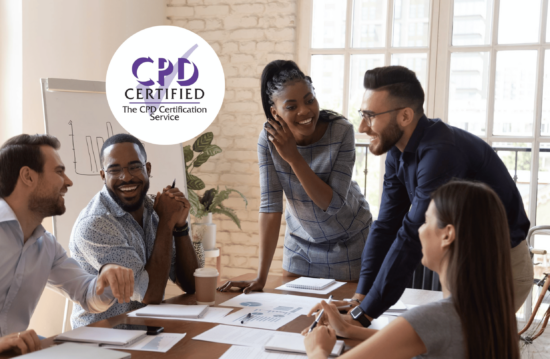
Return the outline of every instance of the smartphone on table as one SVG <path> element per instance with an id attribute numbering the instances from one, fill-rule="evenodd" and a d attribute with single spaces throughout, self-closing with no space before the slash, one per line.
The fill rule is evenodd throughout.
<path id="1" fill-rule="evenodd" d="M 164 327 L 148 326 L 144 325 L 126 324 L 119 324 L 115 326 L 114 325 L 113 329 L 132 330 L 143 330 L 147 332 L 147 335 L 155 335 L 160 333 L 164 331 Z"/>

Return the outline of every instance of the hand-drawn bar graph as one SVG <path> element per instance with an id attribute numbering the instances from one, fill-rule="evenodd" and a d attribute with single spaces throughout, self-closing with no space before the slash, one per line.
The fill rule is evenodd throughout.
<path id="1" fill-rule="evenodd" d="M 73 160 L 76 175 L 91 176 L 98 176 L 101 169 L 100 154 L 101 149 L 105 140 L 114 135 L 112 126 L 110 122 L 105 122 L 106 130 L 106 137 L 99 136 L 95 136 L 95 142 L 93 135 L 85 135 L 81 138 L 75 136 L 74 125 L 72 121 L 68 121 L 71 131 L 69 136 L 72 138 Z M 80 146 L 84 141 L 86 145 L 84 152 L 84 147 Z"/>

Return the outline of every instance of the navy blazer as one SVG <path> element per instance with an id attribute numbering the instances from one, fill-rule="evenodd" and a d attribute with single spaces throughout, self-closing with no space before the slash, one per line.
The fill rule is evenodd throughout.
<path id="1" fill-rule="evenodd" d="M 511 238 L 511 247 L 515 247 L 526 238 L 530 224 L 519 192 L 505 165 L 492 148 L 480 138 L 463 130 L 446 124 L 439 119 L 430 119 L 422 115 L 403 153 L 395 145 L 387 154 L 382 197 L 378 219 L 372 225 L 362 256 L 362 264 L 357 293 L 367 294 L 360 307 L 371 317 L 378 317 L 399 299 L 422 257 L 421 246 L 417 229 L 425 222 L 425 213 L 430 202 L 430 195 L 440 186 L 453 178 L 475 180 L 489 185 L 499 196 L 506 210 Z"/>

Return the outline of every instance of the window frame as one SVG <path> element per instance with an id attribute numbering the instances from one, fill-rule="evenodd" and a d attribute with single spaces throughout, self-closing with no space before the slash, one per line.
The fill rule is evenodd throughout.
<path id="1" fill-rule="evenodd" d="M 493 0 L 491 26 L 490 43 L 484 45 L 452 46 L 454 7 L 455 1 L 441 0 L 430 0 L 429 47 L 392 47 L 394 0 L 387 0 L 385 46 L 380 48 L 360 49 L 351 47 L 352 43 L 353 0 L 346 0 L 346 16 L 345 47 L 340 49 L 311 49 L 313 0 L 301 0 L 298 4 L 298 16 L 296 40 L 296 61 L 305 73 L 309 74 L 311 69 L 311 56 L 319 54 L 336 55 L 344 54 L 344 75 L 343 114 L 347 117 L 350 91 L 350 65 L 351 55 L 360 54 L 385 54 L 385 65 L 391 64 L 391 55 L 395 53 L 427 53 L 427 82 L 425 112 L 429 118 L 439 118 L 448 124 L 450 75 L 451 67 L 451 54 L 459 52 L 488 52 L 490 65 L 488 78 L 487 111 L 484 136 L 478 136 L 491 145 L 497 142 L 515 142 L 529 144 L 531 148 L 531 167 L 529 187 L 529 215 L 531 226 L 537 225 L 536 220 L 540 144 L 550 143 L 550 136 L 541 135 L 545 55 L 550 55 L 550 39 L 546 39 L 547 33 L 549 0 L 541 0 L 539 39 L 537 43 L 521 44 L 498 44 L 498 31 L 501 0 Z M 496 53 L 505 50 L 537 50 L 537 66 L 535 90 L 535 103 L 532 133 L 528 136 L 493 135 L 495 102 Z M 380 159 L 379 193 L 382 194 L 385 154 Z M 532 306 L 530 293 L 524 312 L 524 320 L 530 315 Z M 364 134 L 356 134 L 356 139 L 365 142 L 369 138 Z"/>

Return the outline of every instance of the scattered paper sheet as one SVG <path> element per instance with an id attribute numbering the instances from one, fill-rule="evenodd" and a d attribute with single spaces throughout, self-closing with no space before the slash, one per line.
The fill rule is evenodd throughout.
<path id="1" fill-rule="evenodd" d="M 373 319 L 372 323 L 371 321 L 371 326 L 369 326 L 369 329 L 381 330 L 382 329 L 389 324 L 390 320 L 390 318 L 386 317 L 378 317 L 380 318 Z"/>
<path id="2" fill-rule="evenodd" d="M 392 316 L 398 316 L 402 315 L 406 311 L 418 306 L 419 305 L 409 304 L 405 304 L 400 301 L 397 301 L 399 302 L 395 304 L 400 306 L 398 307 L 401 309 L 391 309 L 394 308 L 393 306 L 385 312 L 384 311 L 383 315 Z M 405 308 L 404 310 L 402 309 L 401 305 L 405 306 Z"/>
<path id="3" fill-rule="evenodd" d="M 274 353 L 293 354 L 297 354 L 302 355 L 306 354 L 306 350 L 304 342 L 305 337 L 298 333 L 276 332 L 274 334 L 263 347 L 265 351 Z M 344 348 L 345 344 L 343 340 L 337 340 L 328 357 L 336 357 L 340 355 Z"/>
<path id="4" fill-rule="evenodd" d="M 169 317 L 138 316 L 141 318 L 149 318 L 167 320 L 175 320 L 192 321 L 196 321 L 214 323 L 221 323 L 222 319 L 234 309 L 232 308 L 224 308 L 210 307 L 202 318 L 194 319 L 189 318 Z M 128 317 L 138 317 L 134 312 L 128 313 Z"/>
<path id="5" fill-rule="evenodd" d="M 253 347 L 235 346 L 231 346 L 219 359 L 240 359 L 244 358 L 267 359 L 303 359 L 308 357 L 305 355 L 286 354 L 278 353 L 272 353 L 264 351 L 262 347 Z"/>
<path id="6" fill-rule="evenodd" d="M 300 315 L 307 315 L 312 307 L 319 303 L 324 298 L 319 298 L 302 296 L 267 293 L 252 293 L 250 294 L 242 294 L 220 304 L 220 306 L 237 307 L 254 307 L 258 308 L 282 306 L 295 308 Z"/>
<path id="7" fill-rule="evenodd" d="M 101 348 L 129 350 L 144 351 L 160 352 L 165 353 L 169 350 L 178 342 L 185 337 L 186 333 L 181 334 L 179 333 L 161 333 L 156 335 L 152 336 L 147 335 L 144 339 L 130 345 L 121 347 L 122 346 L 117 346 L 105 345 Z"/>
<path id="8" fill-rule="evenodd" d="M 278 290 L 291 291 L 305 293 L 324 295 L 328 294 L 338 288 L 347 283 L 345 282 L 335 282 L 334 284 L 322 290 L 312 290 L 293 288 L 283 285 L 279 287 L 274 288 Z"/>
<path id="9" fill-rule="evenodd" d="M 193 338 L 194 340 L 198 340 L 225 344 L 245 346 L 263 346 L 271 336 L 273 336 L 274 332 L 269 330 L 256 329 L 244 327 L 238 327 L 223 325 L 220 325 L 208 330 Z"/>
<path id="10" fill-rule="evenodd" d="M 276 307 L 261 307 L 263 308 L 248 307 L 224 317 L 221 322 L 224 324 L 264 329 L 275 330 L 290 322 L 302 314 L 297 313 L 298 309 L 293 307 L 278 306 Z M 242 324 L 241 321 L 245 321 Z"/>

